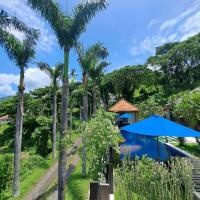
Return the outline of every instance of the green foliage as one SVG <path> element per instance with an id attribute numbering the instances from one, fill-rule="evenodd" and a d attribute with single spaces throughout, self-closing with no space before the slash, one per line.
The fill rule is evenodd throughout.
<path id="1" fill-rule="evenodd" d="M 7 192 L 9 189 L 9 187 L 11 187 L 13 175 L 13 156 L 9 155 L 5 155 L 1 156 L 0 154 L 0 199 L 2 200 L 7 199 Z"/>
<path id="2" fill-rule="evenodd" d="M 6 146 L 9 147 L 13 147 L 14 143 L 14 139 L 15 125 L 14 127 L 13 123 L 9 123 L 8 125 L 7 123 L 5 127 L 5 124 L 3 129 L 1 129 L 0 138 L 0 147 Z"/>
<path id="3" fill-rule="evenodd" d="M 133 103 L 133 96 L 135 91 L 141 84 L 146 83 L 148 79 L 152 80 L 151 75 L 151 70 L 150 70 L 145 67 L 141 65 L 137 66 L 127 66 L 120 69 L 107 74 L 104 77 L 101 84 L 103 91 L 108 91 L 113 94 L 118 98 L 116 99 L 124 98 L 129 101 Z"/>
<path id="4" fill-rule="evenodd" d="M 32 138 L 36 145 L 36 153 L 44 157 L 46 157 L 51 151 L 51 146 L 50 148 L 51 140 L 51 126 L 52 120 L 47 117 L 43 116 L 39 116 L 36 120 L 39 126 L 35 129 L 33 135 L 32 133 Z"/>
<path id="5" fill-rule="evenodd" d="M 107 160 L 107 155 L 108 149 L 111 145 L 118 153 L 119 149 L 118 143 L 121 137 L 118 128 L 117 128 L 113 125 L 114 119 L 114 115 L 111 113 L 106 112 L 101 109 L 97 111 L 97 113 L 94 118 L 93 118 L 88 122 L 84 123 L 81 128 L 81 132 L 83 133 L 83 137 L 85 137 L 86 142 L 87 152 L 89 171 L 89 175 L 94 179 L 98 179 L 98 173 L 104 173 L 105 167 Z"/>
<path id="6" fill-rule="evenodd" d="M 138 109 L 139 107 L 140 113 L 140 117 L 143 119 L 155 114 L 157 114 L 163 116 L 164 114 L 163 107 L 158 103 L 154 97 L 151 97 L 149 98 L 145 101 L 144 101 L 137 105 Z"/>
<path id="7" fill-rule="evenodd" d="M 200 122 L 200 92 L 196 91 L 191 91 L 193 92 L 188 92 L 184 94 L 181 98 L 178 98 L 176 102 L 174 108 L 174 112 L 180 117 L 178 118 L 182 118 L 186 120 L 189 126 L 194 127 Z"/>
<path id="8" fill-rule="evenodd" d="M 44 158 L 38 155 L 32 155 L 27 158 L 29 159 L 24 160 L 22 163 L 21 171 L 21 175 L 20 177 L 22 181 L 26 179 L 32 172 L 32 170 L 40 166 L 45 163 L 45 162 Z"/>
<path id="9" fill-rule="evenodd" d="M 170 162 L 170 170 L 165 166 L 163 166 L 151 159 L 145 157 L 141 160 L 132 161 L 128 160 L 123 161 L 123 165 L 115 170 L 115 177 L 114 177 L 117 200 L 171 200 L 193 200 L 192 175 L 192 167 L 188 160 L 186 160 L 183 158 L 173 158 Z"/>
<path id="10" fill-rule="evenodd" d="M 157 55 L 149 58 L 148 61 L 148 65 L 151 65 L 153 67 L 157 67 L 157 71 L 159 71 L 160 75 L 160 80 L 166 91 L 171 92 L 194 88 L 194 87 L 198 86 L 200 78 L 200 58 L 199 54 L 200 48 L 200 34 L 198 34 L 182 42 L 178 43 L 174 43 L 166 44 L 162 46 L 157 49 Z"/>

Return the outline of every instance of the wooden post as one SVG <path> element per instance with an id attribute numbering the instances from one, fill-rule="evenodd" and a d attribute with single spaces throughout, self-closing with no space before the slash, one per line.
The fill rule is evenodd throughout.
<path id="1" fill-rule="evenodd" d="M 107 178 L 106 176 L 107 179 L 106 180 L 109 185 L 109 186 L 110 190 L 109 188 L 110 194 L 113 194 L 113 164 L 112 163 L 108 163 L 106 166 L 107 170 Z"/>
<path id="2" fill-rule="evenodd" d="M 109 148 L 109 162 L 112 163 L 114 162 L 114 154 L 113 147 L 111 145 Z"/>
<path id="3" fill-rule="evenodd" d="M 99 182 L 97 181 L 92 181 L 94 182 L 90 182 L 90 196 L 89 200 L 99 200 L 99 188 L 100 190 L 99 186 Z"/>
<path id="4" fill-rule="evenodd" d="M 109 189 L 110 191 L 109 187 L 109 184 L 100 184 L 99 187 L 99 200 L 109 200 L 109 194 L 110 196 Z"/>

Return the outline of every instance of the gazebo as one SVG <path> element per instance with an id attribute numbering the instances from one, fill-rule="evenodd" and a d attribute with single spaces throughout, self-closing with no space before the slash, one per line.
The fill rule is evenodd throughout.
<path id="1" fill-rule="evenodd" d="M 130 122 L 128 123 L 133 123 L 137 121 L 137 118 L 139 110 L 138 108 L 129 102 L 123 99 L 119 101 L 115 104 L 108 110 L 111 112 L 113 112 L 118 114 L 118 118 L 120 119 L 126 119 Z M 132 117 L 132 118 L 130 117 L 131 115 Z M 124 115 L 124 118 L 123 117 Z"/>

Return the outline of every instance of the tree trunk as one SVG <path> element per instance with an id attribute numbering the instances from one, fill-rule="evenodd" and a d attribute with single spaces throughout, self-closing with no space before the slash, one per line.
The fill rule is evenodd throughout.
<path id="1" fill-rule="evenodd" d="M 83 121 L 87 121 L 88 117 L 88 102 L 87 87 L 87 76 L 85 72 L 83 74 L 83 85 L 84 89 L 83 102 Z M 82 155 L 83 159 L 82 157 L 82 176 L 86 176 L 86 150 L 85 138 L 83 135 L 83 141 L 82 139 L 83 144 Z"/>
<path id="2" fill-rule="evenodd" d="M 96 93 L 94 90 L 93 95 L 93 115 L 96 115 L 97 107 Z"/>
<path id="3" fill-rule="evenodd" d="M 56 137 L 57 139 L 56 134 L 56 130 L 57 114 L 57 100 L 56 91 L 54 91 L 53 96 L 53 111 L 52 116 L 53 114 L 52 119 L 52 135 L 53 133 L 52 137 L 53 139 L 52 144 L 53 142 L 52 147 L 52 156 L 54 160 L 56 156 Z"/>
<path id="4" fill-rule="evenodd" d="M 70 49 L 66 48 L 64 50 L 64 67 L 62 81 L 62 89 L 61 108 L 61 125 L 60 132 L 59 151 L 58 171 L 58 200 L 64 200 L 65 198 L 65 174 L 67 158 L 66 143 L 66 139 L 68 128 L 68 83 L 68 68 L 69 54 L 69 50 Z"/>
<path id="5" fill-rule="evenodd" d="M 70 116 L 70 130 L 72 130 L 72 120 L 73 118 L 72 109 L 71 107 Z"/>
<path id="6" fill-rule="evenodd" d="M 14 168 L 13 187 L 13 195 L 14 197 L 18 197 L 20 194 L 20 168 L 21 152 L 22 134 L 23 125 L 23 121 L 24 103 L 24 88 L 25 90 L 24 83 L 24 70 L 25 69 L 21 68 L 20 75 L 20 79 L 18 91 L 18 102 L 17 109 L 16 124 L 15 137 L 15 141 L 14 160 Z"/>

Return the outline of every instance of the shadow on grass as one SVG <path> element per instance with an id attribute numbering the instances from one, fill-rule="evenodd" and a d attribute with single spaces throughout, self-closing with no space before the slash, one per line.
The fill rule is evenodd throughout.
<path id="1" fill-rule="evenodd" d="M 69 179 L 68 182 L 67 186 L 67 190 L 72 197 L 72 199 L 77 200 L 82 200 L 86 199 L 86 198 L 83 191 L 81 186 L 79 182 L 77 182 L 81 180 L 81 179 L 83 180 L 84 178 L 80 175 L 82 174 L 72 174 Z"/>
<path id="2" fill-rule="evenodd" d="M 41 194 L 37 199 L 34 200 L 45 200 L 56 190 L 57 186 L 57 184 L 54 185 L 48 189 L 45 193 Z"/>

